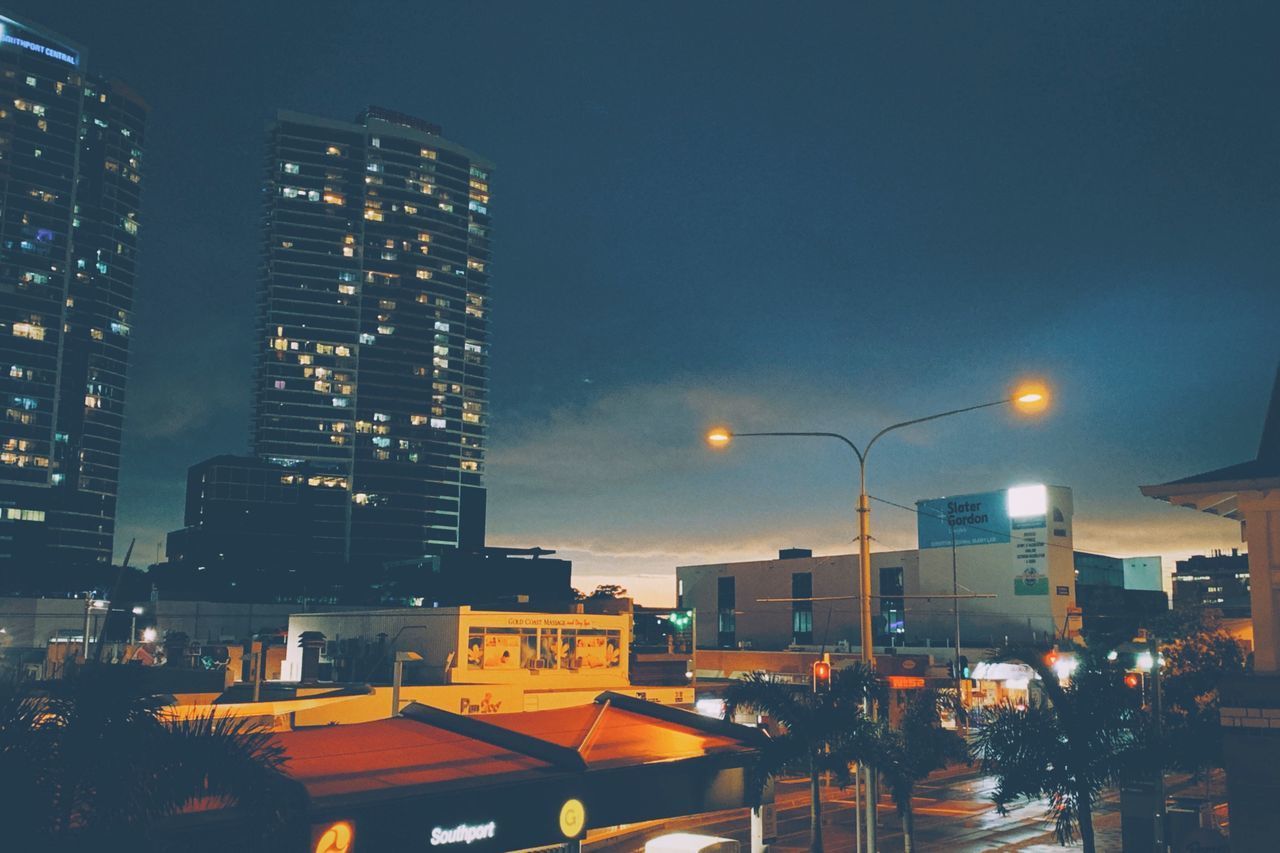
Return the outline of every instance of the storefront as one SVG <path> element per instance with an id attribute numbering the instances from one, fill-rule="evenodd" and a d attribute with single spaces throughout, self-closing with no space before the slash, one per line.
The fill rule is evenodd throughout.
<path id="1" fill-rule="evenodd" d="M 298 817 L 298 832 L 274 849 L 336 853 L 400 853 L 407 850 L 513 851 L 579 841 L 592 829 L 758 804 L 750 773 L 764 736 L 758 731 L 615 693 L 602 693 L 592 704 L 556 710 L 471 717 L 414 704 L 395 719 L 278 734 L 275 738 L 288 754 L 288 774 L 306 791 L 306 814 Z M 232 810 L 206 812 L 175 821 L 169 833 L 174 849 L 193 839 L 223 838 L 227 845 L 251 849 L 250 828 Z"/>
<path id="2" fill-rule="evenodd" d="M 967 701 L 970 709 L 986 708 L 1006 704 L 1018 706 L 1027 705 L 1033 683 L 1039 677 L 1031 667 L 1016 661 L 999 662 L 978 662 L 970 672 L 971 686 L 967 694 Z"/>

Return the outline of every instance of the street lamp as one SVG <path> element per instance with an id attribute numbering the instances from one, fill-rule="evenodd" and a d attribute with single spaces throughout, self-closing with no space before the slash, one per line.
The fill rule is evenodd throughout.
<path id="1" fill-rule="evenodd" d="M 1038 414 L 1047 408 L 1050 396 L 1046 385 L 1038 381 L 1026 381 L 1018 385 L 1007 398 L 946 411 L 889 425 L 873 435 L 862 449 L 844 435 L 828 432 L 735 432 L 726 426 L 717 426 L 708 431 L 705 438 L 710 446 L 717 449 L 725 449 L 738 437 L 819 437 L 836 439 L 850 448 L 857 459 L 859 470 L 859 493 L 857 510 L 859 521 L 860 586 L 859 591 L 862 658 L 864 664 L 873 670 L 875 666 L 871 617 L 870 510 L 866 484 L 866 464 L 871 449 L 879 439 L 890 432 L 909 426 L 981 409 L 1010 405 L 1023 414 Z M 868 768 L 868 800 L 867 804 L 868 850 L 876 850 L 876 808 L 877 796 L 874 771 Z M 875 708 L 872 702 L 871 713 L 875 717 Z"/>
<path id="2" fill-rule="evenodd" d="M 424 660 L 419 653 L 411 651 L 396 651 L 393 667 L 392 702 L 392 717 L 398 716 L 400 709 L 400 695 L 403 678 L 403 667 L 405 662 L 414 662 Z"/>
<path id="3" fill-rule="evenodd" d="M 138 616 L 144 614 L 144 608 L 140 606 L 134 606 L 132 609 L 132 615 L 130 637 L 130 644 L 136 644 L 137 640 L 136 624 Z"/>

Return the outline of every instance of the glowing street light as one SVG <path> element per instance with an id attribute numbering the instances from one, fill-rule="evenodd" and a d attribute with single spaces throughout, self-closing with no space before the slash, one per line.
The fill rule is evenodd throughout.
<path id="1" fill-rule="evenodd" d="M 857 458 L 859 469 L 859 495 L 858 504 L 860 556 L 860 583 L 858 594 L 860 602 L 861 654 L 864 664 L 874 670 L 874 653 L 871 610 L 870 506 L 866 486 L 866 462 L 872 447 L 885 434 L 901 428 L 985 408 L 1008 405 L 1025 414 L 1038 414 L 1047 408 L 1049 400 L 1048 390 L 1044 382 L 1028 382 L 1020 383 L 1007 398 L 942 412 L 889 425 L 875 434 L 861 449 L 844 435 L 828 432 L 764 432 L 736 433 L 724 425 L 715 427 L 706 432 L 705 439 L 712 448 L 724 449 L 737 437 L 771 436 L 820 437 L 837 439 L 849 447 Z M 868 845 L 873 851 L 876 847 L 875 834 L 876 804 L 874 771 L 868 769 Z M 874 704 L 870 710 L 874 719 Z"/>
<path id="2" fill-rule="evenodd" d="M 1036 381 L 1022 382 L 1016 387 L 1011 396 L 1010 402 L 1014 408 L 1023 414 L 1039 414 L 1047 409 L 1050 399 L 1048 388 L 1044 383 Z"/>
<path id="3" fill-rule="evenodd" d="M 727 447 L 733 438 L 733 434 L 728 428 L 722 427 L 716 427 L 709 431 L 706 436 L 706 440 L 712 447 L 719 448 Z"/>

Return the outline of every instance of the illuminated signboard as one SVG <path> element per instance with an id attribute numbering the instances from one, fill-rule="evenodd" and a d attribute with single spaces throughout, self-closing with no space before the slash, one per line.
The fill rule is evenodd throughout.
<path id="1" fill-rule="evenodd" d="M 1000 491 L 921 501 L 917 502 L 918 536 L 919 548 L 949 548 L 953 543 L 957 546 L 1009 543 L 1011 526 L 1007 503 L 1007 491 Z"/>
<path id="2" fill-rule="evenodd" d="M 472 825 L 468 824 L 460 824 L 452 828 L 434 827 L 431 832 L 430 841 L 431 846 L 437 846 L 453 844 L 469 844 L 481 840 L 494 839 L 496 832 L 496 823 L 492 821 L 485 824 Z"/>
<path id="3" fill-rule="evenodd" d="M 922 689 L 925 685 L 925 681 L 923 677 L 911 676 L 894 676 L 892 675 L 888 677 L 888 682 L 891 689 L 901 690 L 906 689 Z"/>
<path id="4" fill-rule="evenodd" d="M 568 838 L 574 838 L 581 833 L 585 825 L 585 807 L 579 799 L 571 798 L 564 803 L 559 814 L 559 824 L 562 834 Z"/>
<path id="5" fill-rule="evenodd" d="M 343 820 L 332 823 L 313 830 L 313 847 L 314 853 L 349 853 L 353 850 L 354 828 L 351 822 Z"/>
<path id="6" fill-rule="evenodd" d="M 33 33 L 7 19 L 0 19 L 0 44 L 12 46 L 29 51 L 75 66 L 79 65 L 79 57 L 75 52 L 64 46 L 56 44 Z"/>

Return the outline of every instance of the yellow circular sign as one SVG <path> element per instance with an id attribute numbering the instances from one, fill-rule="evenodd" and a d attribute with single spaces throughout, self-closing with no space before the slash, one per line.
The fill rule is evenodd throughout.
<path id="1" fill-rule="evenodd" d="M 346 853 L 350 848 L 354 833 L 351 823 L 344 821 L 338 821 L 326 828 L 318 837 L 315 848 L 315 853 Z"/>
<path id="2" fill-rule="evenodd" d="M 569 799 L 562 806 L 559 816 L 559 827 L 566 838 L 574 838 L 581 833 L 585 825 L 585 806 L 577 799 Z"/>

